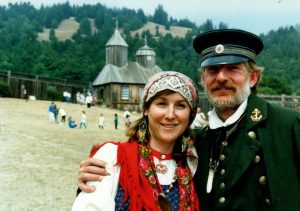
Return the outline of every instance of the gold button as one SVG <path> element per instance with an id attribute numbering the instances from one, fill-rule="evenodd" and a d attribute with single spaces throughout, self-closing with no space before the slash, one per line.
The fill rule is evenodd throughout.
<path id="1" fill-rule="evenodd" d="M 271 204 L 269 199 L 267 197 L 265 200 L 265 204 L 268 206 L 270 206 L 270 204 Z"/>
<path id="2" fill-rule="evenodd" d="M 219 158 L 221 161 L 225 160 L 225 155 L 223 154 L 221 154 Z"/>
<path id="3" fill-rule="evenodd" d="M 251 131 L 249 133 L 248 131 L 248 136 L 253 139 L 257 138 L 256 137 L 256 136 L 255 132 Z"/>
<path id="4" fill-rule="evenodd" d="M 262 185 L 265 185 L 266 183 L 266 177 L 265 176 L 261 176 L 259 179 L 259 183 Z"/>
<path id="5" fill-rule="evenodd" d="M 261 159 L 259 155 L 256 155 L 254 161 L 254 163 L 259 163 Z"/>
<path id="6" fill-rule="evenodd" d="M 225 183 L 223 182 L 221 183 L 220 184 L 220 189 L 224 189 L 225 187 Z"/>
<path id="7" fill-rule="evenodd" d="M 224 175 L 225 173 L 225 169 L 222 169 L 220 172 L 221 175 Z"/>
<path id="8" fill-rule="evenodd" d="M 224 203 L 225 201 L 225 197 L 220 197 L 219 200 L 220 203 Z"/>

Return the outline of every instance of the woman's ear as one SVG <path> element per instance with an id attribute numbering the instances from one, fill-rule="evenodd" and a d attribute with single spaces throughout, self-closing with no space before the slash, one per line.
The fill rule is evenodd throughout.
<path id="1" fill-rule="evenodd" d="M 143 116 L 148 116 L 148 109 L 144 109 L 143 112 Z"/>

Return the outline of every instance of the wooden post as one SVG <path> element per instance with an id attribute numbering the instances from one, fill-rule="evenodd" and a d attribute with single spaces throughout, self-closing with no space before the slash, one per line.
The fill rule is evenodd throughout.
<path id="1" fill-rule="evenodd" d="M 40 99 L 41 97 L 39 95 L 39 77 L 37 74 L 35 77 L 35 91 L 34 96 L 35 94 L 36 99 Z"/>
<path id="2" fill-rule="evenodd" d="M 281 106 L 284 107 L 285 105 L 285 94 L 282 94 L 281 97 Z"/>
<path id="3" fill-rule="evenodd" d="M 11 79 L 11 71 L 8 71 L 7 74 L 7 83 L 10 88 L 12 87 L 10 87 L 11 83 L 10 85 Z"/>

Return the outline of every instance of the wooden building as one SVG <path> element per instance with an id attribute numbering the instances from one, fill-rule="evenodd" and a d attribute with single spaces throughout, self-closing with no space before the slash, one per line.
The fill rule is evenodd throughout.
<path id="1" fill-rule="evenodd" d="M 97 94 L 99 100 L 108 107 L 118 109 L 127 109 L 133 111 L 140 111 L 140 103 L 142 99 L 145 84 L 150 76 L 158 72 L 162 71 L 156 64 L 156 54 L 153 49 L 148 46 L 145 39 L 145 46 L 141 47 L 136 53 L 136 61 L 128 61 L 128 46 L 127 44 L 116 27 L 115 32 L 106 44 L 106 63 L 105 65 L 96 78 L 93 83 L 93 87 Z"/>

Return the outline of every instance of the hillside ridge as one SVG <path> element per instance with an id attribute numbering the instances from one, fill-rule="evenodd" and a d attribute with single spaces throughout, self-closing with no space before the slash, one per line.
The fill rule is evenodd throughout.
<path id="1" fill-rule="evenodd" d="M 137 34 L 141 35 L 143 31 L 149 31 L 151 35 L 156 36 L 157 32 L 156 33 L 157 29 L 160 35 L 165 36 L 166 34 L 170 34 L 174 37 L 178 37 L 183 38 L 188 32 L 192 30 L 191 28 L 178 26 L 170 26 L 169 30 L 168 31 L 164 25 L 163 25 L 148 21 L 144 25 L 144 26 L 136 30 L 132 31 L 131 32 L 131 36 L 133 36 Z M 77 32 L 79 28 L 79 24 L 76 20 L 75 17 L 71 17 L 68 19 L 64 19 L 58 26 L 55 30 L 55 34 L 56 38 L 60 41 L 64 41 L 68 39 L 72 40 L 72 36 Z M 40 41 L 49 41 L 50 28 L 44 28 L 42 33 L 38 33 L 38 38 L 36 38 Z M 97 27 L 96 29 L 94 19 L 89 19 L 90 21 L 92 32 L 93 33 L 97 32 Z M 120 28 L 120 31 L 122 31 L 122 28 Z"/>

